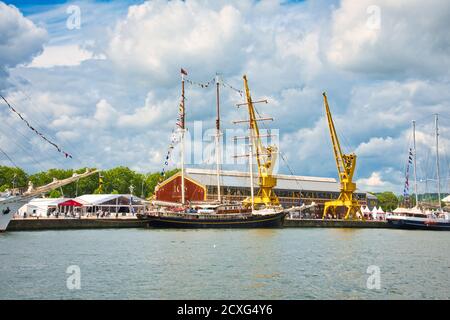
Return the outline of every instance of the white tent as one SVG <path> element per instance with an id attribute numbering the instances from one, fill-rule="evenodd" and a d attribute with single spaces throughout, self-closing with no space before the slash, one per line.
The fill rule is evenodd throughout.
<path id="1" fill-rule="evenodd" d="M 367 206 L 363 206 L 361 209 L 362 213 L 365 214 L 370 214 L 371 212 L 371 211 Z"/>
<path id="2" fill-rule="evenodd" d="M 374 220 L 377 219 L 378 210 L 376 206 L 375 205 L 371 212 L 372 217 Z"/>
<path id="3" fill-rule="evenodd" d="M 447 204 L 445 205 L 450 205 L 450 195 L 442 199 L 443 202 Z"/>
<path id="4" fill-rule="evenodd" d="M 21 207 L 18 212 L 20 216 L 24 217 L 25 212 L 28 217 L 32 216 L 39 217 L 47 217 L 47 214 L 57 210 L 59 204 L 64 202 L 68 200 L 68 198 L 35 198 L 28 203 Z"/>
<path id="5" fill-rule="evenodd" d="M 86 194 L 88 195 L 83 195 L 76 198 L 74 200 L 82 204 L 83 204 L 83 210 L 84 214 L 91 213 L 96 213 L 100 211 L 108 213 L 120 213 L 124 215 L 133 215 L 138 212 L 145 210 L 145 207 L 149 202 L 136 196 L 128 194 Z"/>

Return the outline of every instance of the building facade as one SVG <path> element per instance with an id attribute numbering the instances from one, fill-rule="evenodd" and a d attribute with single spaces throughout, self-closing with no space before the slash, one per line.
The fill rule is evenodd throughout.
<path id="1" fill-rule="evenodd" d="M 322 207 L 324 202 L 335 199 L 339 196 L 340 187 L 338 182 L 333 178 L 329 178 L 302 176 L 276 175 L 277 179 L 277 184 L 275 191 L 281 203 L 285 207 L 298 206 L 302 204 L 309 204 L 313 202 Z M 185 170 L 185 189 L 187 201 L 204 201 L 217 200 L 217 178 L 216 171 L 203 169 L 193 169 L 189 168 Z M 250 189 L 250 174 L 245 172 L 233 171 L 220 171 L 221 198 L 225 201 L 242 201 L 251 194 Z M 158 185 L 155 192 L 155 199 L 161 201 L 180 202 L 181 196 L 181 172 L 177 174 Z M 360 204 L 372 208 L 377 205 L 377 198 L 369 193 L 360 190 L 356 190 L 356 196 Z M 257 178 L 255 175 L 254 179 L 255 193 L 257 189 Z"/>

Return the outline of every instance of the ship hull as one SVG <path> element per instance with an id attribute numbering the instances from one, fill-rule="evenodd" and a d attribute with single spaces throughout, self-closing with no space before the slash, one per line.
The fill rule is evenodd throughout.
<path id="1" fill-rule="evenodd" d="M 212 219 L 201 219 L 177 217 L 151 216 L 142 218 L 147 220 L 147 226 L 151 228 L 226 228 L 275 228 L 282 227 L 285 215 L 284 212 L 277 213 L 268 215 L 251 215 L 246 217 L 231 219 L 222 219 L 218 218 Z"/>
<path id="2" fill-rule="evenodd" d="M 21 207 L 29 201 L 28 197 L 27 199 L 22 199 L 18 197 L 12 197 L 10 198 L 4 199 L 0 201 L 0 232 L 4 232 L 7 228 L 10 221 L 12 220 L 13 216 L 19 209 Z"/>
<path id="3" fill-rule="evenodd" d="M 422 230 L 443 231 L 450 231 L 450 222 L 442 222 L 416 221 L 396 219 L 387 219 L 388 225 L 394 228 L 412 230 Z"/>

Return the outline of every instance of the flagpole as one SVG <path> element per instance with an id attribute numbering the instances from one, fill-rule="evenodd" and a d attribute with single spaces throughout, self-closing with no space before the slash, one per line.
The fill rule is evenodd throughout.
<path id="1" fill-rule="evenodd" d="M 185 136 L 185 79 L 184 77 L 186 73 L 183 69 L 181 69 L 182 91 L 182 106 L 180 124 L 181 122 L 181 181 L 181 188 L 182 200 L 181 202 L 184 206 L 185 202 L 185 175 L 184 164 L 185 140 L 184 142 Z"/>
<path id="2" fill-rule="evenodd" d="M 439 154 L 439 135 L 438 118 L 438 114 L 436 114 L 435 117 L 435 128 L 436 148 L 436 156 L 437 176 L 437 189 L 438 193 L 439 209 L 442 209 L 441 200 L 440 180 L 440 173 Z"/>
<path id="3" fill-rule="evenodd" d="M 415 123 L 416 124 L 415 120 L 412 121 L 413 131 L 413 158 L 414 176 L 414 188 L 416 204 L 415 206 L 418 207 L 419 203 L 418 196 L 417 180 L 416 161 L 416 137 L 415 133 L 416 129 Z"/>
<path id="4" fill-rule="evenodd" d="M 219 77 L 216 73 L 216 109 L 217 113 L 216 124 L 216 151 L 215 149 L 216 157 L 216 164 L 217 186 L 217 190 L 218 200 L 219 204 L 221 202 L 220 181 L 220 157 L 221 153 L 220 146 L 220 107 L 219 86 Z"/>

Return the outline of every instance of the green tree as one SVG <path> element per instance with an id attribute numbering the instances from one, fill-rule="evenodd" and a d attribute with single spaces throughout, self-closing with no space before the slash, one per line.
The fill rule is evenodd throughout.
<path id="1" fill-rule="evenodd" d="M 379 207 L 380 205 L 384 211 L 391 211 L 398 207 L 399 200 L 396 195 L 392 192 L 388 191 L 390 192 L 386 192 L 378 193 L 376 195 L 379 203 Z"/>
<path id="2" fill-rule="evenodd" d="M 11 189 L 14 187 L 26 187 L 28 182 L 28 177 L 27 173 L 23 170 L 19 168 L 4 166 L 0 166 L 0 181 L 1 191 L 5 191 L 7 189 Z"/>
<path id="3" fill-rule="evenodd" d="M 131 184 L 134 188 L 135 192 L 137 192 L 142 184 L 143 175 L 133 171 L 127 167 L 117 167 L 109 170 L 103 171 L 103 187 L 104 193 L 109 193 L 115 190 L 120 194 L 129 194 Z"/>
<path id="4" fill-rule="evenodd" d="M 102 190 L 99 190 L 99 174 L 95 174 L 72 183 L 61 188 L 56 191 L 46 194 L 51 197 L 58 197 L 62 196 L 69 197 L 74 197 L 85 194 L 102 193 L 128 194 L 130 191 L 130 185 L 133 185 L 135 195 L 147 197 L 152 196 L 158 183 L 163 179 L 168 179 L 179 171 L 179 169 L 170 170 L 162 177 L 160 173 L 152 173 L 144 174 L 138 173 L 126 167 L 118 167 L 102 171 L 103 181 L 103 185 Z M 35 173 L 29 176 L 21 169 L 0 166 L 0 192 L 12 187 L 12 182 L 14 178 L 14 186 L 26 187 L 29 179 L 35 187 L 41 186 L 52 182 L 54 178 L 60 180 L 70 177 L 75 173 L 81 174 L 85 172 L 86 168 L 76 169 L 50 169 L 46 171 Z"/>
<path id="5" fill-rule="evenodd" d="M 58 190 L 54 190 L 50 191 L 50 192 L 48 196 L 50 198 L 61 198 L 62 196 L 61 192 Z"/>

